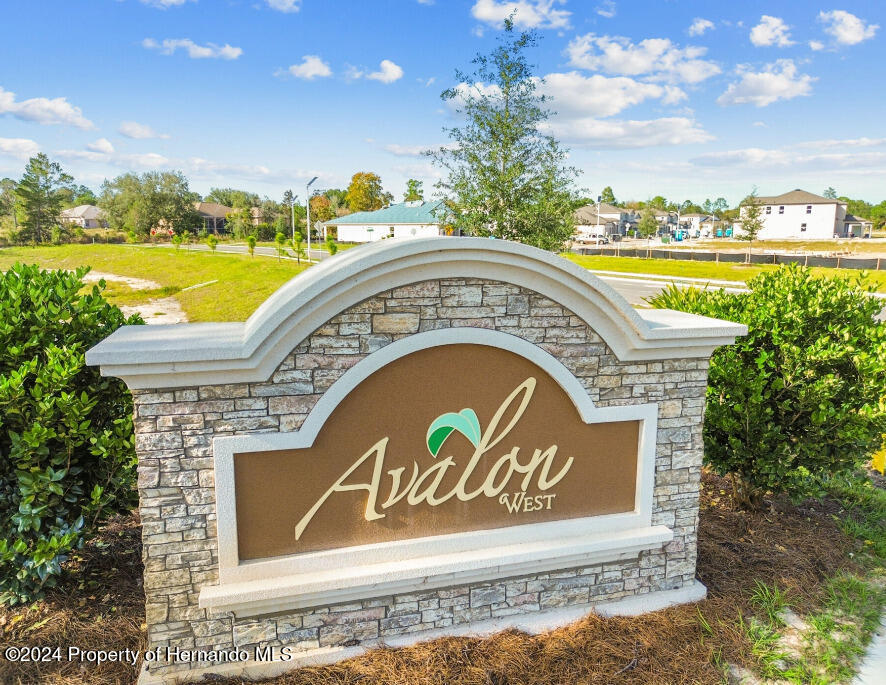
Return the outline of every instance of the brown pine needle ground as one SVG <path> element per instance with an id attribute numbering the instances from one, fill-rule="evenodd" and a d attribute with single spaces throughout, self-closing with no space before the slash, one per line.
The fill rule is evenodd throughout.
<path id="1" fill-rule="evenodd" d="M 748 619 L 755 611 L 750 599 L 758 580 L 784 589 L 798 612 L 814 605 L 825 579 L 852 565 L 850 554 L 859 545 L 840 530 L 832 515 L 842 511 L 834 501 L 816 502 L 797 507 L 778 499 L 766 511 L 749 513 L 734 508 L 727 481 L 705 473 L 700 517 L 698 577 L 709 588 L 708 600 L 639 617 L 604 619 L 594 615 L 563 628 L 537 637 L 509 630 L 486 639 L 446 638 L 398 649 L 378 649 L 336 665 L 300 669 L 267 682 L 277 685 L 532 685 L 618 683 L 723 683 L 723 663 L 751 667 L 755 661 L 738 616 Z M 73 570 L 62 586 L 32 608 L 0 608 L 0 643 L 6 645 L 76 646 L 99 649 L 144 649 L 144 596 L 142 591 L 138 520 L 134 517 L 116 521 L 71 564 Z M 120 663 L 98 667 L 67 663 L 10 663 L 0 658 L 0 683 L 44 683 L 62 685 L 135 682 L 137 669 Z"/>

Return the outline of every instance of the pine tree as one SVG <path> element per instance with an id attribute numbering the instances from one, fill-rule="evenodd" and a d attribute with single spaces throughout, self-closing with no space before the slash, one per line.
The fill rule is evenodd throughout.
<path id="1" fill-rule="evenodd" d="M 61 191 L 68 187 L 73 181 L 72 177 L 65 173 L 57 162 L 53 162 L 42 152 L 28 161 L 24 174 L 15 189 L 22 215 L 20 236 L 22 241 L 37 243 L 47 242 L 51 238 L 53 229 L 59 228 L 60 218 L 65 196 Z"/>

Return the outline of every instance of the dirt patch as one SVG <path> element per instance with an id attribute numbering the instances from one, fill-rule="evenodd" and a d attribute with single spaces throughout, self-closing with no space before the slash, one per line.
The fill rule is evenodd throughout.
<path id="1" fill-rule="evenodd" d="M 845 514 L 834 501 L 813 502 L 797 507 L 779 498 L 764 512 L 747 513 L 734 507 L 728 482 L 711 474 L 704 474 L 700 518 L 698 576 L 710 589 L 707 601 L 632 618 L 590 616 L 561 629 L 536 636 L 509 630 L 485 639 L 446 638 L 398 649 L 378 649 L 339 664 L 298 670 L 266 682 L 278 685 L 463 685 L 530 685 L 620 683 L 723 683 L 722 663 L 750 667 L 755 660 L 737 618 L 755 613 L 749 600 L 757 579 L 786 589 L 793 606 L 801 613 L 819 594 L 823 580 L 852 564 L 849 554 L 858 545 L 842 533 L 833 517 Z M 143 649 L 144 595 L 141 586 L 140 538 L 137 517 L 116 520 L 71 563 L 71 572 L 61 587 L 31 609 L 0 608 L 0 642 L 7 644 Z M 12 664 L 0 659 L 0 683 L 46 683 L 62 685 L 135 682 L 136 668 L 115 663 L 81 670 L 78 663 Z M 246 682 L 239 679 L 217 680 L 231 684 Z"/>
<path id="2" fill-rule="evenodd" d="M 151 299 L 145 303 L 134 305 L 119 305 L 126 317 L 136 313 L 140 314 L 148 325 L 186 323 L 188 319 L 178 300 L 174 297 Z M 133 290 L 158 290 L 162 288 L 161 284 L 150 280 L 96 271 L 91 271 L 84 276 L 83 281 L 87 283 L 95 283 L 102 279 L 106 281 L 122 283 Z"/>

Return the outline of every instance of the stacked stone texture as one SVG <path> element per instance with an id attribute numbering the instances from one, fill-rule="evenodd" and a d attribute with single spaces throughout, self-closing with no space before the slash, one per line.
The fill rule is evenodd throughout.
<path id="1" fill-rule="evenodd" d="M 692 359 L 621 363 L 593 329 L 594 321 L 584 321 L 553 301 L 524 288 L 494 281 L 458 278 L 427 281 L 383 292 L 335 316 L 287 355 L 268 381 L 134 392 L 149 648 L 223 649 L 289 645 L 305 649 L 354 643 L 480 620 L 571 605 L 585 605 L 658 590 L 677 589 L 693 581 L 696 561 L 696 536 L 702 445 L 701 431 L 708 361 Z M 239 434 L 297 430 L 322 394 L 358 361 L 396 340 L 427 330 L 477 326 L 516 335 L 551 353 L 577 377 L 596 406 L 607 407 L 657 402 L 659 409 L 652 524 L 671 527 L 675 538 L 660 551 L 645 552 L 633 559 L 412 594 L 403 594 L 261 618 L 238 619 L 229 614 L 214 615 L 197 606 L 200 587 L 217 583 L 218 562 L 212 438 Z M 193 663 L 184 665 L 152 664 L 152 671 L 168 672 L 201 666 Z"/>

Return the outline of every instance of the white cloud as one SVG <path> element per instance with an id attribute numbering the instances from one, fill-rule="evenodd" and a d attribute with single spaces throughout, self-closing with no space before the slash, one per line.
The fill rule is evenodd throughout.
<path id="1" fill-rule="evenodd" d="M 713 22 L 707 19 L 701 18 L 696 18 L 690 26 L 688 30 L 689 35 L 694 36 L 699 36 L 704 34 L 707 30 L 711 30 L 715 28 L 715 26 Z"/>
<path id="2" fill-rule="evenodd" d="M 799 73 L 794 61 L 790 59 L 781 59 L 764 67 L 763 71 L 754 72 L 749 65 L 739 65 L 736 70 L 741 80 L 729 85 L 727 90 L 716 100 L 722 106 L 744 104 L 752 104 L 761 108 L 780 100 L 786 100 L 801 96 L 811 95 L 813 81 L 818 80 L 814 77 Z"/>
<path id="3" fill-rule="evenodd" d="M 768 15 L 762 15 L 760 23 L 752 28 L 749 35 L 751 43 L 758 47 L 772 46 L 785 47 L 795 44 L 790 38 L 790 28 L 781 18 Z"/>
<path id="4" fill-rule="evenodd" d="M 668 39 L 650 38 L 635 44 L 625 37 L 615 36 L 600 36 L 590 33 L 575 38 L 568 45 L 566 51 L 570 65 L 588 70 L 627 76 L 645 76 L 652 79 L 695 84 L 721 72 L 720 68 L 712 61 L 699 59 L 707 53 L 707 48 L 696 46 L 679 47 Z"/>
<path id="5" fill-rule="evenodd" d="M 294 77 L 306 80 L 313 80 L 317 78 L 323 78 L 331 76 L 332 72 L 329 64 L 325 62 L 317 55 L 304 55 L 300 64 L 292 64 L 286 71 Z"/>
<path id="6" fill-rule="evenodd" d="M 83 116 L 81 109 L 70 104 L 64 96 L 52 99 L 41 97 L 20 101 L 16 101 L 15 94 L 0 87 L 0 114 L 8 114 L 18 119 L 48 125 L 70 125 L 80 129 L 87 130 L 95 128 L 94 124 Z"/>
<path id="7" fill-rule="evenodd" d="M 394 143 L 385 145 L 383 149 L 397 156 L 414 157 L 422 156 L 424 152 L 432 148 L 437 149 L 432 146 L 422 146 L 418 145 L 414 146 L 408 146 Z"/>
<path id="8" fill-rule="evenodd" d="M 148 5 L 162 9 L 167 9 L 174 6 L 180 6 L 184 4 L 190 0 L 141 0 L 142 4 Z"/>
<path id="9" fill-rule="evenodd" d="M 604 120 L 587 117 L 562 122 L 551 120 L 542 127 L 543 131 L 550 133 L 567 144 L 601 150 L 606 149 L 617 149 L 640 148 L 708 142 L 714 138 L 692 119 L 681 117 L 673 117 L 650 120 Z"/>
<path id="10" fill-rule="evenodd" d="M 35 155 L 40 151 L 40 147 L 38 143 L 32 140 L 23 138 L 0 138 L 0 155 L 25 160 Z"/>
<path id="11" fill-rule="evenodd" d="M 163 55 L 172 55 L 180 48 L 186 51 L 191 59 L 216 59 L 233 60 L 239 58 L 243 53 L 243 49 L 226 44 L 221 46 L 214 43 L 208 43 L 204 45 L 200 45 L 188 38 L 176 39 L 164 39 L 161 43 L 152 38 L 147 38 L 142 41 L 142 46 L 147 49 L 157 50 Z"/>
<path id="12" fill-rule="evenodd" d="M 752 169 L 788 169 L 795 171 L 806 169 L 814 170 L 820 173 L 826 169 L 856 169 L 862 167 L 879 167 L 886 163 L 886 152 L 846 152 L 799 154 L 789 148 L 768 149 L 758 148 L 745 148 L 704 154 L 690 160 L 693 165 L 701 167 L 736 167 Z"/>
<path id="13" fill-rule="evenodd" d="M 514 22 L 516 26 L 521 28 L 562 29 L 568 28 L 571 12 L 557 8 L 566 0 L 476 0 L 471 10 L 472 16 L 476 19 L 496 28 L 500 28 L 505 19 L 514 13 Z"/>
<path id="14" fill-rule="evenodd" d="M 126 137 L 136 139 L 169 139 L 169 135 L 156 132 L 152 127 L 132 121 L 123 121 L 118 128 L 119 133 Z"/>
<path id="15" fill-rule="evenodd" d="M 649 83 L 645 83 L 626 77 L 606 77 L 599 74 L 585 76 L 576 71 L 565 73 L 553 73 L 545 75 L 543 84 L 539 84 L 539 92 L 552 99 L 552 107 L 557 113 L 556 118 L 560 119 L 576 117 L 603 117 L 615 115 L 627 108 L 649 99 L 661 99 L 664 104 L 674 104 L 686 98 L 686 94 L 680 88 Z"/>
<path id="16" fill-rule="evenodd" d="M 381 61 L 379 70 L 366 75 L 367 79 L 379 81 L 383 83 L 391 83 L 401 79 L 404 73 L 402 68 L 391 60 L 385 59 Z"/>
<path id="17" fill-rule="evenodd" d="M 751 124 L 755 127 L 766 128 L 768 127 L 766 123 L 762 121 L 756 121 Z"/>
<path id="18" fill-rule="evenodd" d="M 886 138 L 876 138 L 861 137 L 852 139 L 830 139 L 807 141 L 793 144 L 791 147 L 803 148 L 807 147 L 817 149 L 827 148 L 866 147 L 874 147 L 886 145 Z"/>
<path id="19" fill-rule="evenodd" d="M 815 40 L 812 40 L 808 42 L 810 48 L 814 51 L 819 51 L 824 50 L 825 46 L 823 42 Z"/>
<path id="20" fill-rule="evenodd" d="M 111 142 L 106 138 L 100 138 L 95 141 L 87 144 L 86 146 L 88 150 L 100 153 L 109 154 L 114 153 L 114 148 Z"/>
<path id="21" fill-rule="evenodd" d="M 612 18 L 616 16 L 617 10 L 615 0 L 604 0 L 594 8 L 597 14 L 606 18 Z"/>
<path id="22" fill-rule="evenodd" d="M 873 37 L 880 25 L 875 24 L 866 24 L 864 20 L 844 10 L 835 10 L 827 12 L 821 11 L 817 19 L 825 25 L 824 31 L 833 37 L 834 41 L 839 45 L 854 45 Z"/>
<path id="23" fill-rule="evenodd" d="M 267 3 L 270 8 L 285 13 L 294 13 L 300 11 L 301 7 L 301 0 L 267 0 Z"/>

